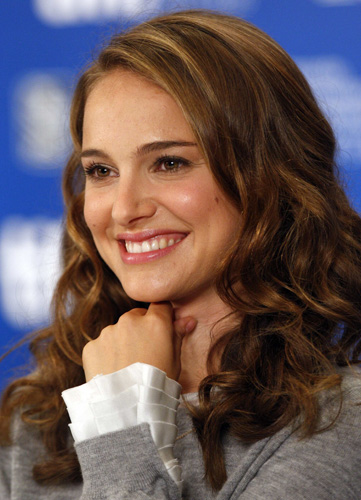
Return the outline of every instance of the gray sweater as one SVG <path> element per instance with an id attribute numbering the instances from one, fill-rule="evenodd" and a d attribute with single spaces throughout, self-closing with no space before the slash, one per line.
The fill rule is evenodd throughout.
<path id="1" fill-rule="evenodd" d="M 179 435 L 188 433 L 176 441 L 175 453 L 183 467 L 183 497 L 166 470 L 151 437 L 148 424 L 144 424 L 82 442 L 76 448 L 83 474 L 83 482 L 76 485 L 67 483 L 56 486 L 39 486 L 32 478 L 32 466 L 45 452 L 36 433 L 25 428 L 23 424 L 14 425 L 15 445 L 0 449 L 0 500 L 105 499 L 123 500 L 166 499 L 177 500 L 183 499 L 202 500 L 210 499 L 225 500 L 301 500 L 361 500 L 361 381 L 359 377 L 349 375 L 344 378 L 342 411 L 333 427 L 308 439 L 300 440 L 294 426 L 287 427 L 272 437 L 250 445 L 242 443 L 230 436 L 225 436 L 224 445 L 228 478 L 220 492 L 214 494 L 203 480 L 204 470 L 200 448 L 193 432 L 187 433 L 192 425 L 186 410 L 181 407 L 178 412 Z M 336 392 L 329 392 L 322 397 L 323 423 L 328 422 L 337 413 L 338 403 Z"/>

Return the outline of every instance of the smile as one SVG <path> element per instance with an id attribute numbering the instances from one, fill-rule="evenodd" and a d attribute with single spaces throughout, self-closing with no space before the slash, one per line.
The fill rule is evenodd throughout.
<path id="1" fill-rule="evenodd" d="M 181 237 L 175 238 L 171 237 L 167 238 L 166 236 L 162 236 L 157 238 L 157 237 L 146 240 L 142 242 L 137 242 L 126 240 L 124 242 L 127 252 L 133 254 L 139 253 L 143 253 L 160 250 L 170 247 L 181 241 L 182 239 Z"/>
<path id="2" fill-rule="evenodd" d="M 177 248 L 189 234 L 170 230 L 146 230 L 138 233 L 124 233 L 116 236 L 119 243 L 121 258 L 125 264 L 145 264 L 166 256 Z"/>

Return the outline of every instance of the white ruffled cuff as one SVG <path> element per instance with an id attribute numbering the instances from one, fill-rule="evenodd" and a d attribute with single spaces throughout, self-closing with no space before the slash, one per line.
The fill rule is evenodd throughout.
<path id="1" fill-rule="evenodd" d="M 66 404 L 71 421 L 69 426 L 76 443 L 107 433 L 125 429 L 145 422 L 149 423 L 151 435 L 168 472 L 175 482 L 181 487 L 181 468 L 174 456 L 173 449 L 177 433 L 176 418 L 176 412 L 179 402 L 181 387 L 177 382 L 168 378 L 164 372 L 153 366 L 142 363 L 136 363 L 116 372 L 105 375 L 98 375 L 83 385 L 63 391 L 62 396 Z"/>

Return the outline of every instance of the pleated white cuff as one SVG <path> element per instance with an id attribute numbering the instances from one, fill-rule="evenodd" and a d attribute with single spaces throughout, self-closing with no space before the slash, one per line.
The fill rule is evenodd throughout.
<path id="1" fill-rule="evenodd" d="M 177 433 L 176 418 L 176 412 L 179 402 L 181 387 L 177 382 L 168 378 L 164 372 L 155 367 L 142 363 L 136 363 L 114 373 L 105 375 L 98 375 L 83 385 L 63 391 L 62 396 L 66 404 L 71 422 L 69 426 L 76 443 L 107 433 L 125 429 L 141 423 L 149 423 L 151 434 L 160 456 L 173 480 L 181 487 L 181 468 L 174 456 L 173 449 Z"/>

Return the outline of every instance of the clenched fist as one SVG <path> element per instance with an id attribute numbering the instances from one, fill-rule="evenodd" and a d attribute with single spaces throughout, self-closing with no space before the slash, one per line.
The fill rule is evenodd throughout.
<path id="1" fill-rule="evenodd" d="M 137 362 L 145 363 L 156 367 L 164 371 L 170 379 L 178 380 L 181 368 L 180 357 L 182 340 L 185 335 L 193 331 L 196 325 L 196 320 L 191 317 L 182 318 L 173 322 L 173 309 L 169 303 L 151 303 L 148 309 L 133 309 L 121 316 L 116 324 L 104 328 L 98 338 L 86 344 L 83 350 L 83 366 L 87 382 L 97 374 L 110 374 Z"/>

